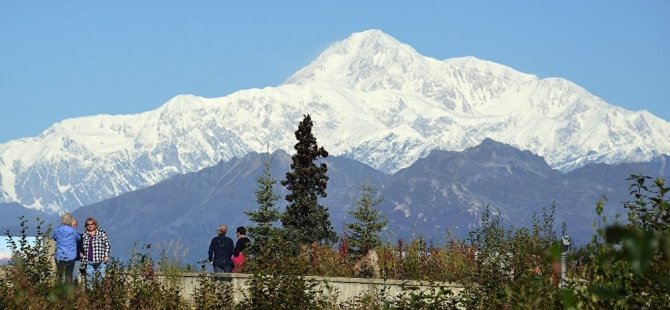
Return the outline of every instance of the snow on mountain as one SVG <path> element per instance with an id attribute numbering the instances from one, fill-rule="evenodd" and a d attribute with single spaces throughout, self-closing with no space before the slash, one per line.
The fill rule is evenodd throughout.
<path id="1" fill-rule="evenodd" d="M 478 144 L 488 137 L 543 156 L 552 167 L 566 171 L 594 162 L 612 163 L 645 161 L 661 154 L 670 154 L 670 123 L 645 111 L 633 112 L 610 105 L 577 85 L 560 78 L 539 78 L 502 65 L 472 57 L 453 58 L 442 61 L 420 55 L 412 48 L 375 29 L 353 34 L 345 40 L 335 43 L 310 64 L 276 87 L 242 90 L 221 98 L 206 98 L 190 95 L 177 96 L 155 110 L 135 115 L 98 115 L 65 120 L 53 125 L 37 137 L 20 139 L 0 145 L 0 202 L 16 201 L 33 208 L 53 212 L 60 212 L 154 184 L 175 174 L 195 171 L 252 151 L 261 152 L 283 149 L 291 153 L 295 140 L 293 133 L 303 114 L 310 113 L 315 123 L 314 133 L 318 140 L 330 153 L 356 159 L 384 172 L 391 173 L 408 166 L 434 149 L 460 151 Z"/>
<path id="2" fill-rule="evenodd" d="M 524 74 L 504 66 L 472 57 L 455 58 L 442 61 L 420 55 L 411 47 L 400 42 L 378 30 L 372 30 L 351 35 L 347 40 L 336 43 L 324 52 L 313 62 L 289 78 L 285 84 L 307 85 L 313 83 L 323 83 L 346 89 L 353 89 L 368 92 L 381 90 L 386 91 L 396 91 L 405 94 L 414 94 L 432 101 L 441 108 L 468 115 L 472 115 L 474 107 L 485 105 L 512 85 L 535 79 L 532 75 Z"/>

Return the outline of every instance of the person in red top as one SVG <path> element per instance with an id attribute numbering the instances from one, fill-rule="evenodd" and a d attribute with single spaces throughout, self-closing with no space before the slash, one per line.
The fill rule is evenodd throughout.
<path id="1" fill-rule="evenodd" d="M 245 258 L 244 250 L 250 245 L 250 240 L 246 236 L 246 229 L 243 225 L 237 228 L 236 232 L 238 240 L 237 241 L 234 249 L 232 261 L 233 261 L 233 272 L 241 272 L 242 268 Z"/>

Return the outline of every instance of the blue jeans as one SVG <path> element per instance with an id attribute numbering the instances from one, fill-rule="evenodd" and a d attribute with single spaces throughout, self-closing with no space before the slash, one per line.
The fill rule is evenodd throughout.
<path id="1" fill-rule="evenodd" d="M 107 262 L 95 263 L 88 261 L 86 264 L 86 279 L 87 285 L 90 289 L 92 286 L 93 282 L 96 278 L 96 273 L 98 274 L 96 279 L 100 279 L 104 278 Z"/>

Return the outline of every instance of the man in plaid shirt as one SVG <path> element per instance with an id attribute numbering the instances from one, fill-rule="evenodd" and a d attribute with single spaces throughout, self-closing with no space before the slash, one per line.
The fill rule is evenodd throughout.
<path id="1" fill-rule="evenodd" d="M 82 237 L 83 252 L 82 255 L 84 261 L 86 261 L 86 277 L 87 285 L 90 289 L 93 280 L 97 273 L 100 277 L 104 277 L 105 273 L 106 265 L 109 260 L 110 247 L 107 235 L 103 230 L 99 229 L 95 218 L 90 217 L 85 221 L 86 231 Z"/>

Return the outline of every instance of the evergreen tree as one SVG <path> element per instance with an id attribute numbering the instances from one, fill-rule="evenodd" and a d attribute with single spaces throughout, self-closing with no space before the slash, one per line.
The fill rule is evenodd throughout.
<path id="1" fill-rule="evenodd" d="M 295 146 L 296 153 L 292 157 L 291 171 L 287 172 L 286 177 L 281 183 L 290 192 L 285 198 L 289 204 L 281 219 L 287 239 L 300 244 L 317 242 L 327 244 L 336 241 L 337 237 L 332 227 L 329 217 L 329 212 L 327 208 L 319 204 L 318 199 L 327 197 L 326 190 L 328 180 L 326 163 L 321 162 L 318 166 L 315 161 L 328 157 L 328 152 L 322 147 L 318 147 L 316 139 L 311 133 L 313 124 L 310 115 L 306 114 L 294 134 L 298 142 Z"/>
<path id="2" fill-rule="evenodd" d="M 254 241 L 250 249 L 251 253 L 255 255 L 260 254 L 262 250 L 268 248 L 271 240 L 278 234 L 278 229 L 272 225 L 279 221 L 281 213 L 274 205 L 280 197 L 275 194 L 273 190 L 276 180 L 271 177 L 271 159 L 267 158 L 263 160 L 263 174 L 256 179 L 258 186 L 255 195 L 259 210 L 244 212 L 255 225 L 248 228 L 250 236 Z"/>
<path id="3" fill-rule="evenodd" d="M 350 253 L 356 257 L 363 256 L 370 250 L 381 245 L 380 233 L 386 226 L 388 221 L 382 216 L 380 211 L 374 209 L 381 204 L 383 200 L 382 198 L 375 198 L 375 189 L 372 185 L 364 184 L 361 188 L 361 193 L 360 197 L 355 203 L 355 208 L 349 213 L 356 222 L 350 224 L 346 224 L 346 228 L 351 234 L 348 240 L 350 247 Z"/>

